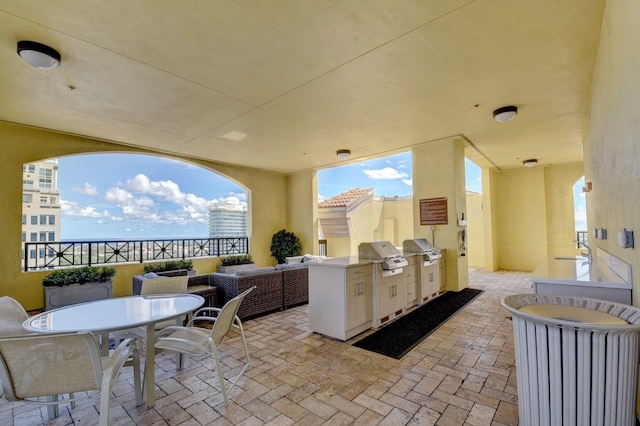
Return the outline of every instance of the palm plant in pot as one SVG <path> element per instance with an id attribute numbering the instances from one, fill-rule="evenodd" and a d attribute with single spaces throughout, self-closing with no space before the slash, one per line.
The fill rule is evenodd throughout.
<path id="1" fill-rule="evenodd" d="M 47 310 L 68 305 L 112 297 L 113 293 L 112 286 L 113 288 L 112 279 L 116 272 L 116 268 L 106 267 L 85 266 L 78 268 L 72 268 L 56 270 L 50 273 L 43 278 L 42 283 L 45 294 L 45 309 Z"/>
<path id="2" fill-rule="evenodd" d="M 302 251 L 302 246 L 298 237 L 292 232 L 287 232 L 284 228 L 273 235 L 272 239 L 271 250 L 272 256 L 276 258 L 279 265 L 280 264 L 285 263 L 286 258 L 289 257 L 299 256 Z"/>

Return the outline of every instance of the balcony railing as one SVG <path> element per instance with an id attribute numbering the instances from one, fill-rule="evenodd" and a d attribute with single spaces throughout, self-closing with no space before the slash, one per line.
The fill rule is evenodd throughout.
<path id="1" fill-rule="evenodd" d="M 141 263 L 149 261 L 161 261 L 203 257 L 243 254 L 249 254 L 248 237 L 227 237 L 225 238 L 163 239 L 145 240 L 80 241 L 48 242 L 25 242 L 23 255 L 24 261 L 24 271 L 29 271 L 61 267 L 78 266 L 107 265 L 129 263 Z"/>

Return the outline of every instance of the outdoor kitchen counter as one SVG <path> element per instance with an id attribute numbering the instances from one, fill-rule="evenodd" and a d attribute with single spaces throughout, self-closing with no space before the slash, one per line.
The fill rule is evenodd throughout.
<path id="1" fill-rule="evenodd" d="M 361 259 L 357 256 L 344 256 L 346 257 L 329 258 L 325 259 L 313 260 L 309 262 L 309 266 L 318 265 L 329 267 L 345 268 L 347 267 L 363 265 L 369 265 L 373 263 L 378 263 L 382 262 L 381 260 Z"/>
<path id="2" fill-rule="evenodd" d="M 316 260 L 309 262 L 309 324 L 312 331 L 330 337 L 344 341 L 372 327 L 373 305 L 372 272 L 374 263 L 381 263 L 368 259 L 362 260 L 357 256 Z"/>

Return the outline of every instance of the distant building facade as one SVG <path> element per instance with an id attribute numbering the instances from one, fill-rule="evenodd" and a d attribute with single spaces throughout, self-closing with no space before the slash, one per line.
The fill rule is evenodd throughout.
<path id="1" fill-rule="evenodd" d="M 223 203 L 216 203 L 209 207 L 209 236 L 212 238 L 235 237 L 247 237 L 247 205 Z"/>
<path id="2" fill-rule="evenodd" d="M 61 215 L 60 196 L 57 186 L 58 163 L 56 159 L 32 163 L 23 165 L 22 223 L 22 257 L 23 263 L 27 257 L 30 270 L 36 263 L 36 259 L 40 259 L 39 264 L 48 263 L 41 260 L 50 257 L 52 260 L 56 253 L 43 245 L 31 247 L 25 253 L 25 242 L 38 242 L 42 243 L 59 241 L 61 237 Z"/>

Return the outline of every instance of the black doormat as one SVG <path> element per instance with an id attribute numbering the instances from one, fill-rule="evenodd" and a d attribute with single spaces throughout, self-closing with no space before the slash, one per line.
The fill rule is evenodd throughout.
<path id="1" fill-rule="evenodd" d="M 483 290 L 466 288 L 459 292 L 448 292 L 440 296 L 409 313 L 401 317 L 372 334 L 353 344 L 354 346 L 397 359 L 401 358 L 434 331 L 448 319 L 482 293 Z"/>

